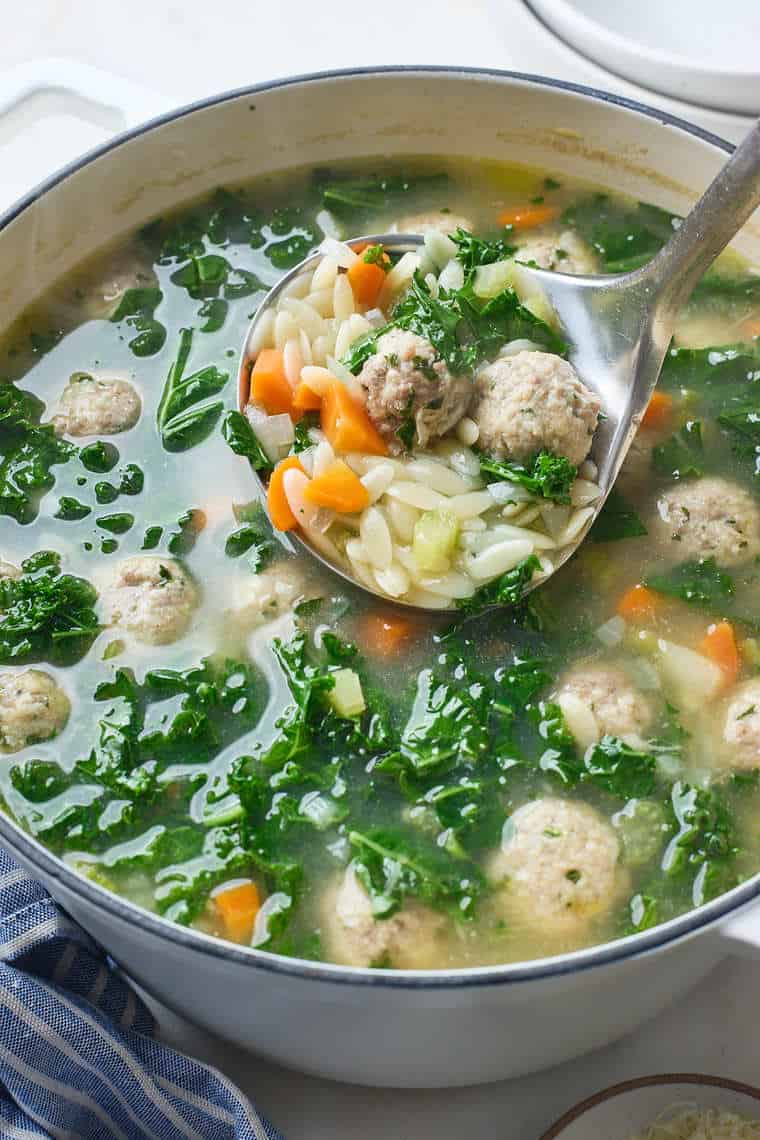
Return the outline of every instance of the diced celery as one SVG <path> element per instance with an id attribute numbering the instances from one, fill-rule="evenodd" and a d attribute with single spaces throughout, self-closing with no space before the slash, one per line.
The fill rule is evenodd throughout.
<path id="1" fill-rule="evenodd" d="M 343 668 L 335 671 L 332 676 L 334 680 L 334 687 L 329 693 L 329 699 L 332 706 L 339 716 L 352 717 L 361 714 L 366 707 L 360 679 L 357 673 L 350 669 Z"/>
<path id="2" fill-rule="evenodd" d="M 420 570 L 426 573 L 444 573 L 450 568 L 450 560 L 456 546 L 459 535 L 460 524 L 456 516 L 443 507 L 435 510 L 424 512 L 416 522 L 414 527 L 412 549 L 415 561 Z"/>

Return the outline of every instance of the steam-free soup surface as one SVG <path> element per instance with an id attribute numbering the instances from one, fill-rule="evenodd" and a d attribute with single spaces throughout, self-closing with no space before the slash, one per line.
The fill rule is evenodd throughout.
<path id="1" fill-rule="evenodd" d="M 459 227 L 482 238 L 467 273 L 501 241 L 500 255 L 576 272 L 620 270 L 646 261 L 673 231 L 671 215 L 541 171 L 427 158 L 400 166 L 384 162 L 296 174 L 226 191 L 145 228 L 59 283 L 4 338 L 0 398 L 0 665 L 0 793 L 5 811 L 81 873 L 170 920 L 279 953 L 365 966 L 436 968 L 523 960 L 599 943 L 660 923 L 729 889 L 760 869 L 760 648 L 756 639 L 760 526 L 757 476 L 760 408 L 760 285 L 750 269 L 731 256 L 713 267 L 682 315 L 658 390 L 613 495 L 579 554 L 536 594 L 512 607 L 478 613 L 479 599 L 429 620 L 347 587 L 272 531 L 248 462 L 267 463 L 247 420 L 237 412 L 237 358 L 247 326 L 268 287 L 329 235 Z M 571 508 L 540 494 L 534 503 L 501 501 L 549 539 Z M 400 545 L 408 544 L 422 511 L 408 506 L 387 516 Z M 318 409 L 296 425 L 296 445 L 307 450 L 320 439 Z M 440 460 L 454 465 L 478 453 L 456 438 Z"/>

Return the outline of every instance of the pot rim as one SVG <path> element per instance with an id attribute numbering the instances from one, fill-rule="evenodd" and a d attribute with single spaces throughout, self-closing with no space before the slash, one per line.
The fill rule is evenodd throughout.
<path id="1" fill-rule="evenodd" d="M 748 1096 L 760 1102 L 760 1088 L 746 1083 L 727 1078 L 698 1073 L 663 1073 L 632 1079 L 614 1084 L 584 1099 L 566 1112 L 541 1136 L 539 1140 L 562 1140 L 562 1135 L 569 1126 L 600 1104 L 624 1094 L 648 1088 L 672 1085 L 693 1085 L 697 1087 L 707 1086 L 726 1090 Z"/>
<path id="2" fill-rule="evenodd" d="M 699 932 L 760 896 L 760 874 L 699 908 L 639 934 L 562 955 L 530 961 L 482 967 L 402 971 L 345 966 L 282 956 L 265 950 L 239 946 L 174 923 L 115 894 L 77 873 L 0 811 L 0 839 L 39 875 L 52 879 L 117 920 L 140 926 L 144 933 L 171 941 L 180 947 L 269 972 L 333 984 L 428 990 L 461 988 L 533 981 L 584 971 L 596 966 L 617 964 Z M 164 113 L 119 134 L 76 158 L 39 183 L 0 215 L 0 233 L 21 214 L 61 182 L 124 143 L 187 116 L 234 100 L 284 88 L 367 77 L 398 74 L 471 79 L 548 88 L 619 107 L 688 134 L 729 155 L 734 146 L 720 137 L 662 109 L 595 88 L 538 75 L 497 69 L 443 65 L 389 65 L 330 70 L 276 79 L 209 96 Z"/>

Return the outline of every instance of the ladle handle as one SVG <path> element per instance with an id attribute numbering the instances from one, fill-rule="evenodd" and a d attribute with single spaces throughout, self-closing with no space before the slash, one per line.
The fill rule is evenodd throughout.
<path id="1" fill-rule="evenodd" d="M 659 304 L 673 313 L 685 302 L 699 279 L 760 204 L 760 120 L 758 120 L 670 239 L 651 262 L 639 273 L 659 295 Z"/>

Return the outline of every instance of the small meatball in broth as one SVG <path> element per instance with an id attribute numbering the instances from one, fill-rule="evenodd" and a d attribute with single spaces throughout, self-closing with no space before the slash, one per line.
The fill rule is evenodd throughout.
<path id="1" fill-rule="evenodd" d="M 723 735 L 724 741 L 724 754 L 727 765 L 737 770 L 752 770 L 760 768 L 760 679 L 751 679 L 740 686 L 734 693 L 726 710 Z"/>
<path id="2" fill-rule="evenodd" d="M 329 885 L 322 902 L 322 933 L 332 961 L 352 966 L 391 966 L 402 969 L 426 968 L 433 964 L 440 953 L 438 948 L 445 928 L 445 921 L 442 916 L 414 900 L 408 901 L 394 914 L 385 919 L 373 916 L 371 901 L 356 875 L 353 865 L 349 865 L 342 879 Z"/>
<path id="3" fill-rule="evenodd" d="M 141 411 L 141 400 L 133 385 L 124 379 L 98 379 L 86 373 L 74 373 L 61 396 L 57 410 L 52 421 L 57 434 L 78 437 L 119 434 L 132 428 L 138 421 Z"/>
<path id="4" fill-rule="evenodd" d="M 623 669 L 614 665 L 582 663 L 566 675 L 555 696 L 571 729 L 582 746 L 588 746 L 606 735 L 618 737 L 630 743 L 640 743 L 654 721 L 654 712 L 650 700 L 634 686 Z"/>
<path id="5" fill-rule="evenodd" d="M 30 669 L 19 673 L 0 673 L 0 749 L 7 752 L 16 752 L 31 744 L 49 740 L 62 731 L 69 717 L 70 703 L 66 694 L 49 674 L 37 669 Z"/>
<path id="6" fill-rule="evenodd" d="M 124 561 L 117 567 L 112 579 L 103 592 L 103 601 L 107 623 L 122 628 L 134 636 L 137 641 L 152 645 L 168 645 L 184 635 L 199 601 L 198 589 L 178 561 L 154 556 L 135 556 Z"/>
<path id="7" fill-rule="evenodd" d="M 592 918 L 610 909 L 627 887 L 627 876 L 620 864 L 620 843 L 612 827 L 588 804 L 546 797 L 521 806 L 508 820 L 501 850 L 488 862 L 487 871 L 488 878 L 500 888 L 501 905 L 508 921 L 540 929 L 544 934 L 582 938 L 584 929 Z"/>
<path id="8" fill-rule="evenodd" d="M 515 257 L 519 261 L 534 264 L 537 268 L 551 270 L 569 274 L 591 274 L 598 271 L 597 261 L 593 253 L 582 239 L 571 230 L 558 232 L 543 232 L 519 244 Z"/>
<path id="9" fill-rule="evenodd" d="M 665 490 L 658 500 L 654 525 L 661 539 L 670 540 L 670 555 L 678 560 L 714 558 L 719 565 L 726 567 L 737 566 L 748 562 L 760 554 L 760 516 L 756 500 L 748 490 L 722 477 L 705 477 L 690 481 L 682 481 Z"/>
<path id="10" fill-rule="evenodd" d="M 387 442 L 391 453 L 400 453 L 405 448 L 397 433 L 410 420 L 413 428 L 415 444 L 423 447 L 432 439 L 444 435 L 464 414 L 472 396 L 472 384 L 469 378 L 452 376 L 445 362 L 439 358 L 433 346 L 421 336 L 395 328 L 379 338 L 376 353 L 366 361 L 359 376 L 360 381 L 367 391 L 367 409 L 373 422 Z"/>
<path id="11" fill-rule="evenodd" d="M 292 611 L 294 603 L 303 592 L 304 579 L 296 564 L 278 562 L 276 566 L 255 575 L 251 574 L 244 578 L 236 579 L 232 587 L 232 604 L 227 612 L 229 619 L 238 628 L 247 632 L 265 625 Z"/>
<path id="12" fill-rule="evenodd" d="M 533 351 L 521 351 L 514 355 L 501 357 L 480 369 L 476 379 L 476 396 L 470 414 L 479 427 L 479 447 L 498 458 L 507 457 L 521 462 L 528 460 L 543 450 L 565 457 L 576 466 L 587 457 L 598 421 L 600 406 L 598 397 L 582 383 L 571 364 L 560 357 L 549 353 Z"/>
<path id="13" fill-rule="evenodd" d="M 470 232 L 473 228 L 473 224 L 470 218 L 462 214 L 439 211 L 408 215 L 400 219 L 395 228 L 400 233 L 420 234 L 424 235 L 432 231 L 437 231 L 447 235 L 454 234 L 459 227 Z"/>

